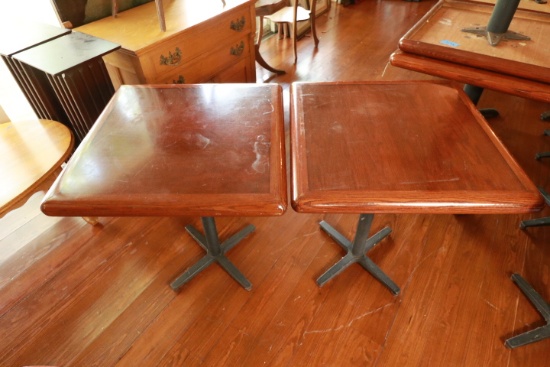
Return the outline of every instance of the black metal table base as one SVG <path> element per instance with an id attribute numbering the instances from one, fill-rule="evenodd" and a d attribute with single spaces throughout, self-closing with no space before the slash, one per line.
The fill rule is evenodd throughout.
<path id="1" fill-rule="evenodd" d="M 400 289 L 370 258 L 365 254 L 372 248 L 391 233 L 391 228 L 386 227 L 375 234 L 370 238 L 368 237 L 374 215 L 372 214 L 361 214 L 358 222 L 356 234 L 352 243 L 324 220 L 320 222 L 321 228 L 343 248 L 347 253 L 344 257 L 329 269 L 317 279 L 317 284 L 321 286 L 342 272 L 352 264 L 358 263 L 385 286 L 395 295 L 399 295 Z"/>
<path id="2" fill-rule="evenodd" d="M 502 39 L 521 40 L 530 40 L 529 37 L 509 30 L 508 28 L 517 10 L 520 0 L 497 0 L 488 23 L 486 27 L 480 26 L 464 28 L 462 31 L 485 37 L 491 46 L 497 46 Z"/>
<path id="3" fill-rule="evenodd" d="M 255 230 L 254 225 L 249 225 L 220 244 L 214 218 L 210 217 L 203 217 L 202 219 L 205 235 L 201 233 L 194 227 L 190 225 L 185 227 L 187 231 L 200 246 L 207 252 L 204 257 L 176 278 L 170 285 L 172 289 L 176 290 L 192 279 L 199 273 L 213 263 L 216 262 L 246 290 L 251 290 L 252 286 L 248 280 L 225 255 L 231 249 L 239 243 L 243 239 Z"/>
<path id="4" fill-rule="evenodd" d="M 535 307 L 540 314 L 542 315 L 546 322 L 546 325 L 518 335 L 510 338 L 506 340 L 505 345 L 509 348 L 514 348 L 537 342 L 550 337 L 550 304 L 545 301 L 534 289 L 531 285 L 524 280 L 519 274 L 513 274 L 511 278 Z"/>
<path id="5" fill-rule="evenodd" d="M 524 229 L 528 227 L 535 227 L 546 226 L 550 225 L 550 217 L 541 217 L 543 218 L 538 218 L 529 220 L 525 220 L 520 223 L 520 229 Z"/>
<path id="6" fill-rule="evenodd" d="M 535 154 L 535 159 L 538 160 L 545 158 L 550 158 L 550 152 L 540 152 Z M 545 131 L 544 129 L 543 135 L 548 136 L 550 136 L 550 130 L 546 129 Z M 541 119 L 542 121 L 542 117 L 541 115 Z M 550 118 L 549 119 L 550 121 Z"/>
<path id="7" fill-rule="evenodd" d="M 530 227 L 533 227 L 546 226 L 550 225 L 550 217 L 545 217 L 541 218 L 538 218 L 529 220 L 525 220 L 520 222 L 520 228 L 523 229 Z M 545 191 L 542 187 L 539 187 L 539 190 L 544 199 L 546 203 L 545 204 L 550 206 L 550 194 Z"/>

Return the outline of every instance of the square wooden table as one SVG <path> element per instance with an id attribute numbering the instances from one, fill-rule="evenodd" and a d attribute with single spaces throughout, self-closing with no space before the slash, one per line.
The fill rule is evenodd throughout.
<path id="1" fill-rule="evenodd" d="M 121 86 L 73 156 L 64 171 L 43 200 L 42 209 L 45 214 L 57 216 L 201 216 L 205 231 L 204 235 L 190 225 L 185 228 L 208 253 L 170 285 L 176 290 L 213 262 L 217 262 L 247 290 L 252 285 L 224 255 L 255 228 L 250 225 L 221 244 L 213 217 L 222 216 L 274 216 L 284 214 L 287 204 L 282 94 L 281 87 L 273 84 L 203 84 L 205 85 Z"/>
<path id="2" fill-rule="evenodd" d="M 297 212 L 314 213 L 349 213 L 360 214 L 355 237 L 351 242 L 325 222 L 321 221 L 321 227 L 348 253 L 316 281 L 321 286 L 354 263 L 359 263 L 394 293 L 398 295 L 399 287 L 365 255 L 377 243 L 390 233 L 391 229 L 387 227 L 368 238 L 374 213 L 426 213 L 469 214 L 525 213 L 541 210 L 543 202 L 538 190 L 491 130 L 464 92 L 446 84 L 430 82 L 337 82 L 333 83 L 294 83 L 291 89 L 291 126 L 292 206 Z"/>
<path id="3" fill-rule="evenodd" d="M 469 1 L 441 0 L 399 40 L 399 49 L 405 52 L 490 71 L 550 84 L 550 78 L 548 37 L 550 33 L 550 13 L 536 12 L 521 8 L 517 9 L 512 8 L 508 15 L 513 17 L 508 25 L 507 19 L 501 19 L 503 28 L 520 35 L 528 37 L 528 40 L 516 39 L 504 39 L 495 46 L 491 46 L 486 38 L 464 30 L 484 25 L 490 22 L 493 16 L 497 17 L 502 14 L 495 13 L 495 5 Z M 514 2 L 511 0 L 505 0 L 501 3 Z"/>
<path id="4" fill-rule="evenodd" d="M 474 103 L 478 102 L 484 87 L 522 97 L 546 102 L 550 101 L 550 49 L 547 45 L 550 32 L 550 7 L 546 4 L 534 4 L 528 1 L 510 0 L 483 0 L 492 4 L 484 4 L 466 1 L 442 0 L 404 35 L 399 44 L 400 50 L 391 56 L 392 65 L 466 83 L 464 89 Z M 505 342 L 506 346 L 514 348 L 535 342 L 550 337 L 550 304 L 546 301 L 518 274 L 513 274 L 512 279 L 536 308 L 546 321 L 546 325 L 510 338 Z M 510 38 L 494 45 L 483 38 L 462 30 L 483 28 L 482 24 L 489 24 L 483 30 L 498 29 L 503 38 L 511 34 Z M 540 225 L 549 219 L 541 219 L 521 222 L 521 228 L 532 225 Z M 541 119 L 548 119 L 550 111 L 541 113 Z M 514 35 L 527 36 L 527 40 L 517 39 Z"/>

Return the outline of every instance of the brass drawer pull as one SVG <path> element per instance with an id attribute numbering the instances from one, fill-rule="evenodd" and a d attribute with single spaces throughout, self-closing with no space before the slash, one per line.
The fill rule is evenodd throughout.
<path id="1" fill-rule="evenodd" d="M 243 15 L 242 18 L 240 20 L 232 21 L 231 20 L 230 29 L 239 32 L 243 30 L 246 23 L 245 17 Z"/>
<path id="2" fill-rule="evenodd" d="M 178 46 L 176 47 L 174 55 L 173 53 L 169 51 L 169 53 L 168 57 L 166 57 L 162 55 L 160 57 L 160 65 L 177 65 L 181 62 L 182 53 Z"/>
<path id="3" fill-rule="evenodd" d="M 242 42 L 234 47 L 231 47 L 230 54 L 236 56 L 241 56 L 245 48 L 244 41 L 240 41 Z"/>
<path id="4" fill-rule="evenodd" d="M 179 75 L 178 79 L 174 80 L 173 79 L 173 84 L 185 84 L 185 78 L 181 75 Z"/>

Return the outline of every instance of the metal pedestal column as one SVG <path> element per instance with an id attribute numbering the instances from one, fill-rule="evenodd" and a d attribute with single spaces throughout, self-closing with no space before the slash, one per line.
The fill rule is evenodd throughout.
<path id="1" fill-rule="evenodd" d="M 498 0 L 495 5 L 487 26 L 485 27 L 474 27 L 461 29 L 463 32 L 472 33 L 477 35 L 486 37 L 488 42 L 492 46 L 497 46 L 502 39 L 529 40 L 529 37 L 507 30 L 518 7 L 520 0 Z M 476 106 L 484 88 L 466 84 L 464 90 Z M 499 115 L 498 110 L 489 108 L 491 109 L 480 109 L 480 111 L 485 118 L 495 117 Z"/>
<path id="2" fill-rule="evenodd" d="M 172 289 L 177 290 L 203 270 L 213 263 L 216 262 L 244 288 L 251 291 L 252 285 L 248 280 L 227 258 L 225 254 L 247 236 L 255 230 L 254 225 L 249 225 L 222 243 L 220 243 L 214 218 L 210 217 L 202 217 L 202 221 L 205 233 L 204 235 L 191 225 L 185 227 L 187 231 L 193 238 L 207 253 L 204 257 L 175 279 L 170 285 Z"/>
<path id="3" fill-rule="evenodd" d="M 343 248 L 347 253 L 343 258 L 329 269 L 317 279 L 317 284 L 321 286 L 342 272 L 349 266 L 354 263 L 358 263 L 383 284 L 395 295 L 399 294 L 400 288 L 365 254 L 383 239 L 391 233 L 391 228 L 386 227 L 371 237 L 368 237 L 374 216 L 373 214 L 361 214 L 358 222 L 356 234 L 352 243 L 325 221 L 320 222 L 321 228 Z"/>

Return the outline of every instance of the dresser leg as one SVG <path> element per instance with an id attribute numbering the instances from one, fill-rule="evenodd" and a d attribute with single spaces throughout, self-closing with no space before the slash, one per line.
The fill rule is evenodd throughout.
<path id="1" fill-rule="evenodd" d="M 185 227 L 187 231 L 196 242 L 207 252 L 204 257 L 176 278 L 170 285 L 172 289 L 176 290 L 192 279 L 199 273 L 213 263 L 216 262 L 244 288 L 251 291 L 252 285 L 248 280 L 227 258 L 225 254 L 242 240 L 255 230 L 254 225 L 249 225 L 222 243 L 220 243 L 214 218 L 210 217 L 203 217 L 202 221 L 205 234 L 200 233 L 197 229 L 190 225 Z"/>

